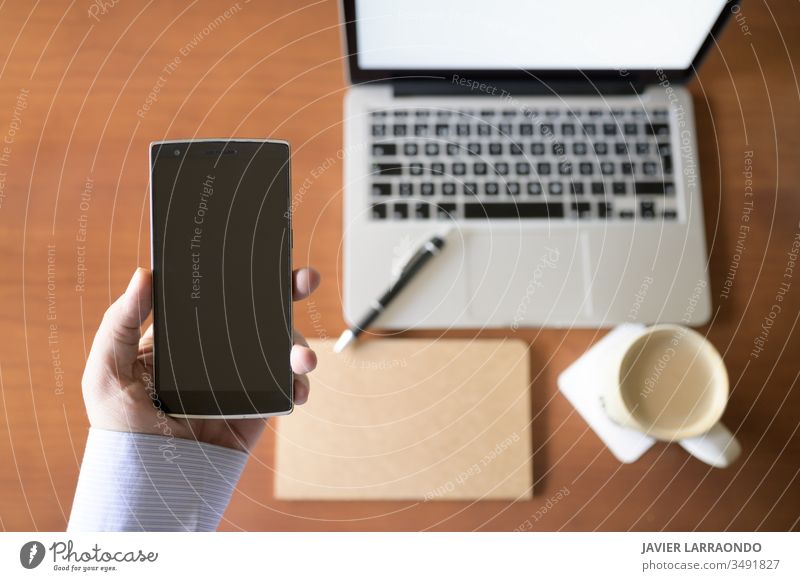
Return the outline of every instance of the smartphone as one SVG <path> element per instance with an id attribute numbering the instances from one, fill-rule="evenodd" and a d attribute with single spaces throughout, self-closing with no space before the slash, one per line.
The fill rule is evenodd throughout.
<path id="1" fill-rule="evenodd" d="M 287 414 L 293 410 L 293 376 L 289 360 L 292 343 L 292 291 L 290 185 L 290 147 L 285 141 L 205 139 L 155 142 L 150 145 L 151 257 L 153 276 L 154 386 L 156 406 L 172 416 L 187 418 L 248 418 Z"/>

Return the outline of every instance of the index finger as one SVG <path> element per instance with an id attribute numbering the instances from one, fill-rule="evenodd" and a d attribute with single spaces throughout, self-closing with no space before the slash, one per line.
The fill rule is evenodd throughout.
<path id="1" fill-rule="evenodd" d="M 292 277 L 292 288 L 293 300 L 296 301 L 307 298 L 320 285 L 320 276 L 319 272 L 312 268 L 308 267 L 304 267 L 294 271 Z"/>

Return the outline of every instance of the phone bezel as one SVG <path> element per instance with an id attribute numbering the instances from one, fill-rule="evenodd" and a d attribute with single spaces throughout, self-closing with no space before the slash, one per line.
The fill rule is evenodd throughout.
<path id="1" fill-rule="evenodd" d="M 180 411 L 173 410 L 163 401 L 158 386 L 158 368 L 156 352 L 157 333 L 154 333 L 152 376 L 155 395 L 154 404 L 172 417 L 192 419 L 234 419 L 263 418 L 290 414 L 294 409 L 293 394 L 294 374 L 289 366 L 288 407 L 270 411 L 241 413 L 233 410 L 254 409 L 274 403 L 274 398 L 258 398 L 270 392 L 225 393 L 225 400 L 214 397 L 214 392 L 206 390 L 177 390 Z M 153 289 L 152 293 L 154 326 L 154 332 L 158 310 L 156 287 L 158 276 L 156 256 L 155 206 L 153 202 L 153 179 L 154 161 L 163 146 L 176 146 L 187 147 L 194 144 L 205 143 L 218 143 L 224 149 L 237 144 L 244 146 L 259 145 L 278 145 L 286 148 L 287 182 L 286 216 L 289 238 L 287 246 L 288 258 L 288 271 L 285 276 L 288 283 L 287 304 L 284 311 L 289 325 L 290 339 L 293 326 L 293 315 L 291 291 L 292 271 L 292 251 L 291 172 L 291 149 L 288 141 L 269 139 L 240 139 L 209 138 L 203 139 L 164 140 L 151 142 L 149 146 L 150 232 L 151 268 L 153 275 Z"/>

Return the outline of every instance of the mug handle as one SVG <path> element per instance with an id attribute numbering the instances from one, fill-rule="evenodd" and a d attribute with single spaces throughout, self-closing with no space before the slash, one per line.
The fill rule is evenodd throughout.
<path id="1" fill-rule="evenodd" d="M 718 422 L 706 433 L 696 437 L 680 440 L 680 445 L 693 456 L 714 467 L 723 468 L 727 467 L 737 459 L 741 451 L 741 446 L 735 437 L 723 424 Z"/>

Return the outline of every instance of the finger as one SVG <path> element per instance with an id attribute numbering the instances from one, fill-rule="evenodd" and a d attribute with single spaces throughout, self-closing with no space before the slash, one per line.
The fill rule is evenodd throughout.
<path id="1" fill-rule="evenodd" d="M 311 372 L 316 368 L 317 358 L 313 350 L 307 347 L 300 345 L 294 345 L 291 350 L 290 359 L 292 370 L 295 374 L 305 374 Z"/>
<path id="2" fill-rule="evenodd" d="M 320 274 L 315 269 L 307 267 L 295 270 L 292 277 L 292 292 L 294 301 L 298 301 L 306 298 L 320 285 Z"/>
<path id="3" fill-rule="evenodd" d="M 295 405 L 302 405 L 307 402 L 310 394 L 310 383 L 308 378 L 304 375 L 296 375 L 294 381 L 294 390 L 293 397 Z"/>
<path id="4" fill-rule="evenodd" d="M 102 358 L 107 361 L 115 361 L 119 367 L 127 371 L 136 359 L 138 355 L 139 342 L 141 337 L 141 325 L 150 313 L 152 301 L 151 294 L 152 276 L 150 270 L 139 268 L 134 274 L 126 290 L 107 310 L 104 316 L 92 347 L 92 355 Z"/>

